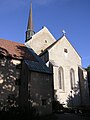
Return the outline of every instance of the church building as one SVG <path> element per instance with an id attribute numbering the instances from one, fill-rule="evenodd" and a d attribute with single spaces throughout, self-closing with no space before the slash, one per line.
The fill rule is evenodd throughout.
<path id="1" fill-rule="evenodd" d="M 40 115 L 52 114 L 52 103 L 53 101 L 57 101 L 65 107 L 87 107 L 89 104 L 90 106 L 89 95 L 87 77 L 87 73 L 85 69 L 82 68 L 82 58 L 70 42 L 64 33 L 57 41 L 48 29 L 45 26 L 38 32 L 36 34 L 33 28 L 32 13 L 32 3 L 31 3 L 29 16 L 26 34 L 25 44 L 14 42 L 8 40 L 0 39 L 0 111 L 4 109 L 9 110 L 8 106 L 11 107 L 16 107 L 20 106 L 21 108 L 30 110 L 31 107 L 35 108 L 39 114 Z"/>
<path id="2" fill-rule="evenodd" d="M 82 60 L 80 55 L 79 54 L 70 42 L 66 36 L 64 32 L 63 35 L 57 41 L 54 37 L 46 27 L 44 26 L 39 32 L 35 33 L 32 26 L 32 5 L 31 3 L 30 13 L 29 17 L 27 30 L 26 35 L 26 40 L 25 44 L 28 48 L 32 48 L 37 55 L 39 55 L 48 67 L 52 70 L 53 74 L 54 93 L 54 99 L 64 106 L 67 107 L 71 107 L 88 106 L 89 104 L 89 100 L 88 87 L 87 76 L 87 72 L 82 67 Z"/>

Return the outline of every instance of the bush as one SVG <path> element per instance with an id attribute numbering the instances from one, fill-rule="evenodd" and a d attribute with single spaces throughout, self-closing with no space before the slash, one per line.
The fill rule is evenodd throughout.
<path id="1" fill-rule="evenodd" d="M 53 111 L 59 113 L 57 112 L 61 113 L 59 112 L 64 112 L 64 110 L 63 105 L 58 102 L 60 101 L 53 101 L 52 106 L 53 104 Z"/>

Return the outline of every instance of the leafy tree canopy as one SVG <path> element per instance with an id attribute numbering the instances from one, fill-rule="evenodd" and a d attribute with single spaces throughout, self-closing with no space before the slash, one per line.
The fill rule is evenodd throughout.
<path id="1" fill-rule="evenodd" d="M 90 72 L 90 65 L 86 68 L 87 72 Z"/>

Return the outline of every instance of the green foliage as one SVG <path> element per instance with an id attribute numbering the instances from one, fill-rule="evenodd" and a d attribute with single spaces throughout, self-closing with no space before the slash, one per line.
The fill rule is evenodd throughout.
<path id="1" fill-rule="evenodd" d="M 60 113 L 62 113 L 64 109 L 63 105 L 59 103 L 61 102 L 57 101 L 54 100 L 52 103 L 53 107 L 53 112 Z"/>
<path id="2" fill-rule="evenodd" d="M 90 72 L 90 64 L 86 69 L 87 72 Z"/>

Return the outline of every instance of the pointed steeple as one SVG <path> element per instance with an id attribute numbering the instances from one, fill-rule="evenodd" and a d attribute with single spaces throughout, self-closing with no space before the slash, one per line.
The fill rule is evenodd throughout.
<path id="1" fill-rule="evenodd" d="M 25 42 L 27 42 L 35 33 L 33 29 L 33 25 L 32 16 L 32 1 L 30 1 L 30 9 L 28 22 L 26 34 L 26 38 Z"/>
<path id="2" fill-rule="evenodd" d="M 30 3 L 30 9 L 28 22 L 27 30 L 33 30 L 33 26 L 32 19 L 32 0 Z"/>

